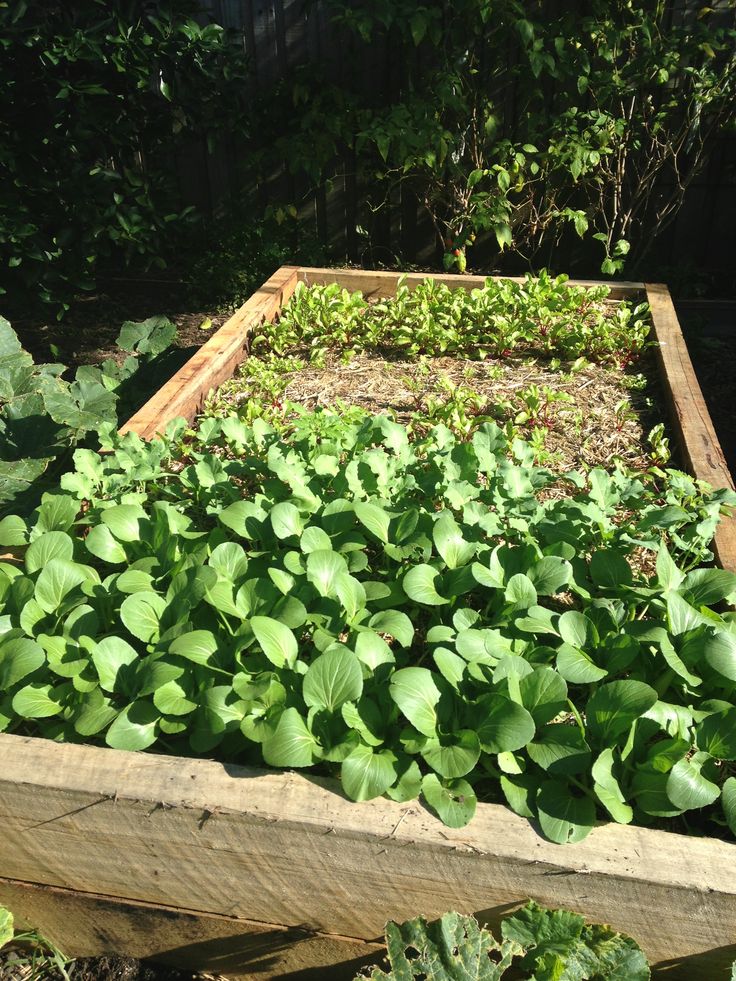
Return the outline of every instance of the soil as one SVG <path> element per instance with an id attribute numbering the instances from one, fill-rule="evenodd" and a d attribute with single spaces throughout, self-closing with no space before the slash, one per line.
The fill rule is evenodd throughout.
<path id="1" fill-rule="evenodd" d="M 519 426 L 519 435 L 529 439 L 535 427 L 544 435 L 544 449 L 539 461 L 567 470 L 587 466 L 609 466 L 614 459 L 637 471 L 650 465 L 646 435 L 666 415 L 658 386 L 648 383 L 644 389 L 635 389 L 628 383 L 635 374 L 591 364 L 572 375 L 553 370 L 543 360 L 512 357 L 482 361 L 443 357 L 421 361 L 387 360 L 372 354 L 356 354 L 346 363 L 337 352 L 329 352 L 323 367 L 308 366 L 291 374 L 283 398 L 309 409 L 340 403 L 354 405 L 370 412 L 394 412 L 398 422 L 409 425 L 416 410 L 426 412 L 431 400 L 442 401 L 447 398 L 437 383 L 466 388 L 482 397 L 481 404 L 468 404 L 468 415 L 503 419 L 516 416 L 527 408 L 521 395 L 533 385 L 552 394 L 537 416 Z M 221 389 L 219 403 L 236 407 L 251 396 L 246 379 L 235 380 Z M 656 377 L 653 361 L 645 357 L 635 368 L 650 378 Z"/>
<path id="2" fill-rule="evenodd" d="M 138 960 L 133 958 L 112 956 L 95 958 L 81 958 L 71 962 L 64 968 L 69 981 L 216 981 L 212 975 L 203 975 Z M 60 970 L 47 961 L 37 962 L 33 967 L 26 957 L 20 962 L 16 959 L 16 955 L 10 952 L 3 952 L 0 956 L 0 981 L 66 981 Z"/>
<path id="3" fill-rule="evenodd" d="M 95 292 L 77 300 L 61 322 L 54 319 L 53 311 L 27 318 L 12 318 L 12 325 L 26 348 L 38 362 L 60 362 L 71 368 L 100 362 L 106 358 L 120 356 L 115 342 L 124 321 L 142 321 L 155 315 L 166 315 L 177 327 L 176 345 L 180 348 L 192 350 L 204 343 L 229 315 L 220 311 L 195 309 L 189 301 L 183 284 L 167 280 L 120 280 L 109 280 Z M 210 325 L 205 331 L 200 326 L 208 321 Z"/>
<path id="4" fill-rule="evenodd" d="M 734 408 L 734 386 L 736 382 L 736 301 L 714 301 L 681 302 L 676 304 L 678 315 L 693 363 L 720 443 L 732 475 L 736 478 L 736 412 Z"/>

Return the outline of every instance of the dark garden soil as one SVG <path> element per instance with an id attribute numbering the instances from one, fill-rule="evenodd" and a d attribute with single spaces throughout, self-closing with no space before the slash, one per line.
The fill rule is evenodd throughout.
<path id="1" fill-rule="evenodd" d="M 110 956 L 112 957 L 82 958 L 69 963 L 65 969 L 68 981 L 216 981 L 212 975 L 203 975 L 125 957 Z M 47 962 L 36 962 L 35 966 L 24 957 L 19 961 L 13 952 L 0 954 L 0 981 L 66 981 L 60 970 Z"/>
<path id="2" fill-rule="evenodd" d="M 182 284 L 165 280 L 121 280 L 109 280 L 95 292 L 76 301 L 61 322 L 57 321 L 52 310 L 27 318 L 13 317 L 12 325 L 26 348 L 37 361 L 60 362 L 71 368 L 87 364 L 94 364 L 119 353 L 115 343 L 123 322 L 144 320 L 152 316 L 165 315 L 177 326 L 177 346 L 182 349 L 193 349 L 203 344 L 230 315 L 218 311 L 197 309 L 188 299 L 186 289 Z"/>
<path id="3" fill-rule="evenodd" d="M 732 475 L 736 476 L 736 301 L 693 301 L 676 304 L 678 314 L 693 363 L 722 448 Z"/>

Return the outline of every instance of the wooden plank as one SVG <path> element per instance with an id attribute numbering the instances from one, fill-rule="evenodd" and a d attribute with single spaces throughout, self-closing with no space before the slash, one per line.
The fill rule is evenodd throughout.
<path id="1" fill-rule="evenodd" d="M 698 479 L 706 481 L 715 488 L 734 487 L 733 479 L 723 454 L 695 373 L 668 289 L 663 284 L 647 284 L 646 289 L 656 339 L 658 343 L 657 355 L 662 371 L 662 379 L 685 460 L 692 474 Z M 716 533 L 714 548 L 717 560 L 722 567 L 736 572 L 736 516 L 722 518 Z"/>
<path id="2" fill-rule="evenodd" d="M 152 960 L 162 964 L 226 976 L 233 981 L 262 981 L 264 976 L 303 981 L 342 981 L 353 976 L 364 965 L 381 959 L 384 953 L 383 945 L 363 943 L 346 938 L 323 936 L 297 927 L 291 928 L 237 918 L 198 913 L 160 905 L 111 899 L 103 896 L 0 878 L 0 904 L 12 910 L 18 925 L 37 930 L 69 957 L 98 957 L 123 952 L 125 956 Z"/>
<path id="3" fill-rule="evenodd" d="M 403 919 L 421 913 L 433 918 L 452 908 L 492 920 L 530 897 L 553 907 L 565 906 L 634 935 L 654 962 L 688 958 L 688 972 L 669 977 L 715 979 L 736 939 L 736 845 L 641 828 L 604 824 L 576 846 L 555 845 L 543 839 L 530 823 L 498 805 L 481 804 L 471 825 L 456 831 L 444 826 L 415 801 L 403 805 L 382 799 L 354 805 L 343 797 L 336 782 L 287 772 L 265 772 L 206 761 L 130 753 L 0 734 L 0 867 L 5 878 L 289 927 L 372 942 L 380 937 L 387 918 Z"/>
<path id="4" fill-rule="evenodd" d="M 366 296 L 375 297 L 393 296 L 399 278 L 403 276 L 409 288 L 414 288 L 420 283 L 429 278 L 453 288 L 471 289 L 483 285 L 487 278 L 511 280 L 517 282 L 524 282 L 526 278 L 514 276 L 493 277 L 453 274 L 403 273 L 388 271 L 368 271 L 353 269 L 338 269 L 311 267 L 298 267 L 298 279 L 308 284 L 325 284 L 337 282 L 351 290 L 362 290 Z M 622 281 L 606 282 L 587 280 L 569 280 L 569 285 L 590 287 L 605 285 L 609 287 L 611 300 L 635 298 L 644 291 L 644 283 Z"/>
<path id="5" fill-rule="evenodd" d="M 207 393 L 231 377 L 235 369 L 247 353 L 248 335 L 252 328 L 275 316 L 291 295 L 297 282 L 296 267 L 282 266 L 238 310 L 140 410 L 121 427 L 120 433 L 134 432 L 143 438 L 149 439 L 163 431 L 168 422 L 178 417 L 192 421 L 201 408 Z"/>

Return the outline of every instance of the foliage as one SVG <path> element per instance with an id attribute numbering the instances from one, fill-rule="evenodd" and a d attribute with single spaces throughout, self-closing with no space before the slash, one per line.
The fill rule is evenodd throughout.
<path id="1" fill-rule="evenodd" d="M 545 835 L 559 842 L 581 840 L 600 816 L 645 823 L 706 808 L 705 816 L 736 831 L 733 725 L 736 617 L 713 608 L 736 592 L 736 575 L 702 567 L 722 506 L 736 502 L 731 491 L 711 492 L 677 471 L 554 474 L 533 464 L 533 449 L 487 423 L 463 443 L 441 425 L 411 444 L 404 428 L 381 416 L 351 420 L 326 412 L 302 415 L 285 441 L 258 419 L 251 428 L 236 417 L 204 419 L 196 433 L 174 424 L 164 441 L 109 435 L 111 453 L 75 452 L 76 471 L 62 478 L 63 494 L 48 495 L 29 521 L 9 516 L 0 525 L 0 544 L 20 549 L 23 560 L 0 564 L 0 728 L 34 732 L 59 740 L 102 740 L 119 749 L 161 748 L 280 767 L 311 767 L 338 774 L 348 797 L 360 801 L 386 793 L 397 800 L 422 798 L 447 824 L 460 827 L 472 818 L 478 796 L 505 799 L 518 814 L 536 819 Z M 656 554 L 656 571 L 641 563 L 635 557 Z M 564 485 L 566 496 L 548 494 L 551 484 Z"/>
<path id="2" fill-rule="evenodd" d="M 609 292 L 606 286 L 588 288 L 568 285 L 566 276 L 552 277 L 544 271 L 537 277 L 527 276 L 523 282 L 487 279 L 483 288 L 454 290 L 432 279 L 423 280 L 412 289 L 400 281 L 395 296 L 369 303 L 359 291 L 351 294 L 338 284 L 307 287 L 300 283 L 276 324 L 264 325 L 251 346 L 255 354 L 267 349 L 279 355 L 300 345 L 318 355 L 330 347 L 366 351 L 398 351 L 409 357 L 452 354 L 470 357 L 505 356 L 517 350 L 570 359 L 582 357 L 626 366 L 644 347 L 649 330 L 646 305 L 622 303 L 612 307 L 605 302 Z"/>
<path id="3" fill-rule="evenodd" d="M 99 367 L 84 366 L 78 369 L 72 382 L 63 378 L 64 366 L 57 364 L 35 364 L 6 320 L 0 316 L 0 508 L 29 491 L 54 461 L 63 462 L 70 450 L 106 423 L 117 422 L 119 409 L 123 411 L 135 397 L 134 377 L 142 363 L 152 364 L 168 349 L 175 335 L 175 327 L 164 317 L 154 317 L 140 323 L 125 322 L 117 341 L 119 349 L 128 355 L 121 363 L 109 358 Z"/>
<path id="4" fill-rule="evenodd" d="M 283 118 L 288 118 L 288 128 L 266 153 L 267 167 L 287 159 L 292 169 L 320 179 L 331 176 L 335 158 L 345 157 L 366 199 L 362 223 L 370 225 L 371 211 L 396 201 L 398 192 L 415 198 L 433 222 L 446 267 L 463 271 L 478 255 L 493 260 L 510 248 L 539 267 L 566 229 L 601 242 L 604 274 L 617 273 L 629 259 L 639 260 L 677 211 L 688 185 L 707 161 L 715 134 L 734 117 L 734 14 L 722 6 L 674 8 L 671 3 L 597 0 L 582 6 L 508 0 L 460 0 L 443 5 L 414 0 L 327 0 L 333 14 L 333 42 L 351 51 L 338 85 L 317 65 L 284 83 Z M 365 85 L 367 52 L 376 44 L 390 52 L 392 71 L 382 85 Z M 264 104 L 263 127 L 275 116 Z"/>
<path id="5" fill-rule="evenodd" d="M 499 943 L 488 929 L 480 926 L 474 917 L 448 912 L 440 920 L 430 923 L 421 917 L 399 924 L 392 921 L 386 925 L 389 972 L 376 968 L 358 975 L 355 981 L 368 977 L 372 981 L 412 981 L 415 977 L 428 981 L 498 981 L 510 969 L 516 978 L 528 978 L 534 981 L 647 981 L 651 973 L 644 955 L 633 939 L 600 925 L 587 925 L 583 917 L 566 910 L 548 910 L 531 901 L 517 913 L 505 918 L 501 926 L 503 940 Z"/>
<path id="6" fill-rule="evenodd" d="M 252 209 L 239 209 L 234 205 L 229 208 L 227 217 L 214 222 L 193 240 L 191 256 L 184 255 L 189 292 L 194 302 L 208 307 L 213 306 L 231 308 L 241 305 L 281 264 L 323 265 L 325 258 L 322 248 L 290 214 L 257 221 L 253 220 Z"/>
<path id="7" fill-rule="evenodd" d="M 0 287 L 11 292 L 14 303 L 42 300 L 64 311 L 73 293 L 92 287 L 98 263 L 105 258 L 161 264 L 165 241 L 193 209 L 182 209 L 175 171 L 176 149 L 192 139 L 206 140 L 212 148 L 221 130 L 242 132 L 246 118 L 243 100 L 244 64 L 237 45 L 215 24 L 202 25 L 195 19 L 201 6 L 193 0 L 166 0 L 155 5 L 121 0 L 41 4 L 13 0 L 0 6 L 0 82 L 7 95 L 0 123 L 0 267 L 3 271 Z"/>
<path id="8" fill-rule="evenodd" d="M 12 972 L 9 977 L 21 977 L 27 981 L 43 981 L 51 976 L 60 978 L 64 981 L 69 981 L 70 976 L 67 970 L 71 962 L 61 951 L 35 931 L 15 931 L 13 914 L 4 907 L 0 906 L 0 949 L 7 948 L 0 957 L 5 963 L 0 963 L 0 968 L 5 967 Z"/>

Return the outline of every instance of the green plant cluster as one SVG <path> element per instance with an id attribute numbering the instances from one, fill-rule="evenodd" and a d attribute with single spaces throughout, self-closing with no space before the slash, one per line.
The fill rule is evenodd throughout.
<path id="1" fill-rule="evenodd" d="M 257 288 L 283 264 L 324 265 L 326 261 L 325 253 L 305 223 L 300 223 L 290 215 L 280 218 L 271 216 L 263 220 L 254 220 L 252 205 L 245 208 L 234 202 L 229 206 L 227 215 L 217 219 L 190 240 L 188 253 L 180 254 L 185 269 L 188 293 L 194 303 L 209 307 L 231 308 L 239 306 L 249 298 Z"/>
<path id="2" fill-rule="evenodd" d="M 647 304 L 606 304 L 609 288 L 570 286 L 565 275 L 554 277 L 543 271 L 536 277 L 526 276 L 523 282 L 487 279 L 483 288 L 454 290 L 435 280 L 424 280 L 411 289 L 403 280 L 392 297 L 371 303 L 359 292 L 350 293 L 338 284 L 306 286 L 300 283 L 276 323 L 264 327 L 252 344 L 255 354 L 266 350 L 279 355 L 303 345 L 316 354 L 330 348 L 366 351 L 399 351 L 409 357 L 451 354 L 469 357 L 506 356 L 514 352 L 532 352 L 572 360 L 580 358 L 626 365 L 644 348 L 649 331 Z"/>
<path id="3" fill-rule="evenodd" d="M 77 291 L 93 288 L 98 267 L 104 260 L 163 266 L 172 235 L 187 223 L 194 209 L 183 200 L 177 176 L 177 152 L 205 141 L 212 153 L 220 133 L 245 135 L 248 128 L 245 106 L 245 64 L 241 47 L 217 24 L 202 23 L 202 5 L 196 0 L 164 0 L 154 5 L 115 0 L 41 4 L 12 0 L 0 6 L 0 84 L 6 95 L 0 122 L 0 288 L 15 305 L 44 301 L 64 311 Z"/>
<path id="4" fill-rule="evenodd" d="M 402 923 L 388 922 L 385 932 L 389 965 L 387 972 L 379 968 L 359 973 L 354 981 L 385 981 L 498 981 L 507 976 L 532 981 L 647 981 L 652 976 L 645 956 L 634 940 L 603 925 L 588 925 L 582 916 L 563 909 L 551 911 L 533 902 L 501 921 L 501 942 L 473 917 L 452 912 L 431 923 L 420 917 Z"/>
<path id="5" fill-rule="evenodd" d="M 674 9 L 672 3 L 590 1 L 582 7 L 516 0 L 456 0 L 449 6 L 418 0 L 325 0 L 332 15 L 333 42 L 350 51 L 338 79 L 323 62 L 306 66 L 279 85 L 279 112 L 273 110 L 274 92 L 262 101 L 258 130 L 269 137 L 260 147 L 264 177 L 287 160 L 292 171 L 319 183 L 348 171 L 358 184 L 359 226 L 366 229 L 368 266 L 373 252 L 380 219 L 399 197 L 432 222 L 445 269 L 497 263 L 502 253 L 512 250 L 537 266 L 550 262 L 563 238 L 587 238 L 602 254 L 601 272 L 613 276 L 627 263 L 640 261 L 676 215 L 688 187 L 707 162 L 722 128 L 734 122 L 734 11 L 718 5 Z M 366 68 L 375 73 L 375 48 L 390 55 L 392 71 L 375 85 L 365 85 Z M 399 255 L 403 243 L 383 240 Z"/>
<path id="6" fill-rule="evenodd" d="M 677 471 L 554 474 L 533 464 L 533 449 L 488 423 L 465 443 L 441 426 L 411 443 L 405 429 L 384 416 L 363 416 L 358 423 L 328 411 L 302 415 L 285 441 L 260 419 L 250 427 L 237 417 L 205 418 L 195 433 L 173 423 L 165 440 L 110 436 L 110 453 L 76 450 L 76 470 L 62 478 L 63 493 L 48 495 L 29 521 L 11 515 L 0 522 L 0 543 L 22 551 L 22 561 L 0 563 L 0 728 L 73 741 L 102 740 L 116 749 L 141 750 L 150 747 L 281 767 L 313 767 L 339 776 L 345 793 L 356 801 L 387 794 L 398 801 L 421 797 L 450 826 L 468 823 L 480 798 L 505 799 L 518 814 L 536 819 L 547 836 L 557 842 L 581 840 L 601 817 L 645 823 L 700 811 L 736 834 L 735 742 L 736 618 L 715 608 L 736 594 L 736 575 L 701 567 L 723 506 L 736 502 L 731 491 L 711 492 Z M 656 570 L 643 571 L 636 557 L 656 554 Z M 563 484 L 567 495 L 548 493 Z"/>
<path id="7" fill-rule="evenodd" d="M 120 352 L 127 354 L 123 360 L 107 359 L 99 366 L 81 366 L 71 381 L 64 379 L 65 367 L 59 364 L 36 364 L 6 320 L 0 316 L 0 510 L 33 488 L 34 484 L 53 463 L 63 464 L 70 450 L 107 423 L 114 423 L 135 397 L 134 378 L 142 365 L 151 365 L 171 344 L 177 330 L 165 317 L 153 317 L 139 323 L 124 322 L 117 342 Z"/>
<path id="8" fill-rule="evenodd" d="M 16 930 L 13 914 L 6 908 L 0 905 L 0 972 L 5 976 L 5 970 L 12 972 L 6 976 L 13 978 L 22 978 L 26 981 L 45 981 L 49 978 L 58 978 L 62 981 L 70 981 L 69 968 L 72 962 L 61 951 L 35 931 L 24 931 Z"/>

